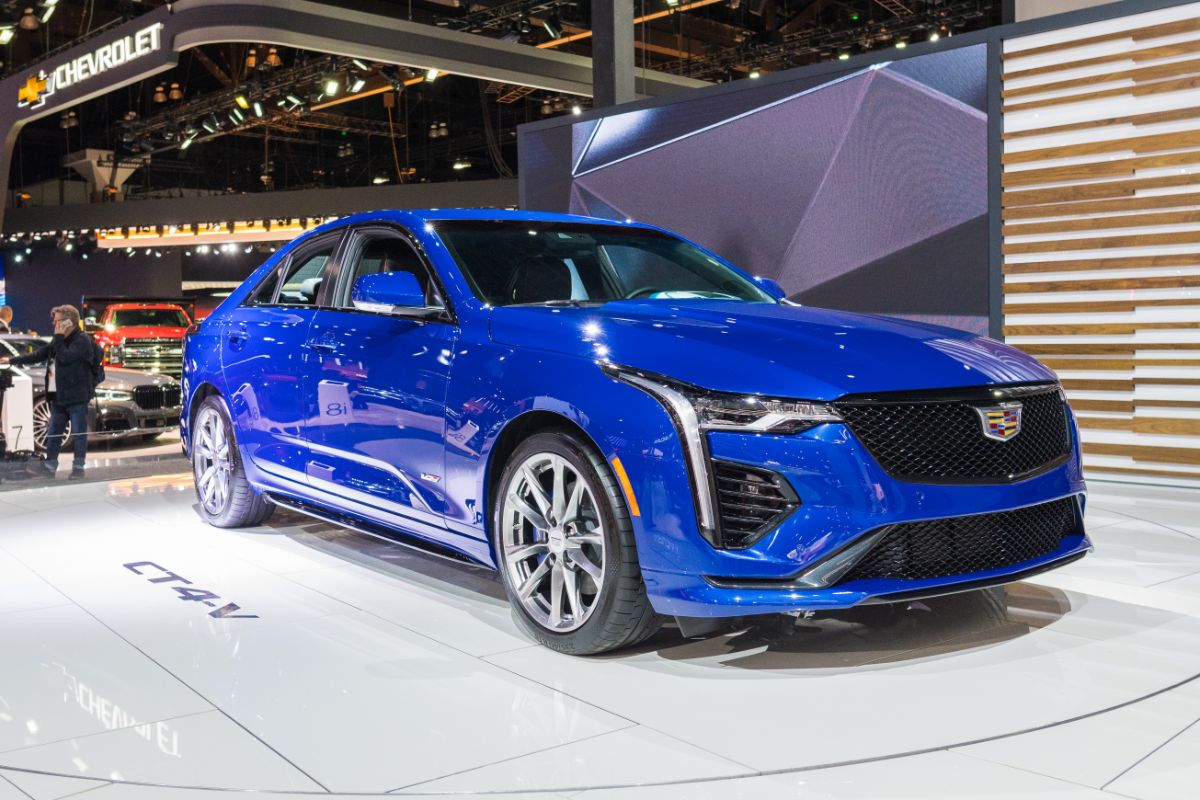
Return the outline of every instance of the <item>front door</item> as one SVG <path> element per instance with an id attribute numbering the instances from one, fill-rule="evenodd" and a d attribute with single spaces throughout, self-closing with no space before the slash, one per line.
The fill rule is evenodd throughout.
<path id="1" fill-rule="evenodd" d="M 378 272 L 408 271 L 416 275 L 425 289 L 427 306 L 445 306 L 444 296 L 425 261 L 404 231 L 390 227 L 357 229 L 347 244 L 339 281 L 327 308 L 316 313 L 309 335 L 305 393 L 309 405 L 307 435 L 310 453 L 306 468 L 310 486 L 356 505 L 357 513 L 424 533 L 444 525 L 444 403 L 458 328 L 448 317 L 426 320 L 356 309 L 350 299 L 355 278 Z"/>
<path id="2" fill-rule="evenodd" d="M 307 355 L 304 349 L 316 311 L 319 292 L 342 234 L 335 232 L 297 248 L 229 318 L 223 330 L 222 365 L 227 385 L 229 408 L 234 418 L 240 452 L 262 471 L 282 479 L 304 484 L 306 447 L 303 439 L 305 412 L 301 383 Z"/>

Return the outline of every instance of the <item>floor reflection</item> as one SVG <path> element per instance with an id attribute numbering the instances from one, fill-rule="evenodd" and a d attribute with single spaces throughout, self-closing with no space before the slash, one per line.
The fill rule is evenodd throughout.
<path id="1" fill-rule="evenodd" d="M 803 670 L 867 668 L 956 653 L 1010 641 L 1053 623 L 1072 610 L 1067 594 L 1057 590 L 1025 583 L 892 605 L 867 606 L 836 612 L 824 612 L 809 619 L 783 615 L 750 618 L 738 629 L 697 639 L 683 639 L 675 628 L 668 628 L 641 648 L 642 652 L 654 651 L 664 659 L 752 670 Z"/>

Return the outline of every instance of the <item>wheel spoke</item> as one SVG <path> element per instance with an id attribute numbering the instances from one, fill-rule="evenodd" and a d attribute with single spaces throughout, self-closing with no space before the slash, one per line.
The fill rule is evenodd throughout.
<path id="1" fill-rule="evenodd" d="M 589 574 L 599 587 L 602 577 L 602 569 L 597 565 L 581 550 L 577 551 L 573 551 L 571 556 L 572 562 Z"/>
<path id="2" fill-rule="evenodd" d="M 566 469 L 566 463 L 564 459 L 556 457 L 552 463 L 553 474 L 552 479 L 552 494 L 551 499 L 552 505 L 551 514 L 553 524 L 560 525 L 565 523 L 564 514 L 566 503 L 565 491 Z"/>
<path id="3" fill-rule="evenodd" d="M 508 495 L 508 500 L 519 514 L 524 517 L 536 528 L 545 530 L 551 527 L 549 523 L 543 515 L 534 509 L 522 498 L 514 492 Z"/>
<path id="4" fill-rule="evenodd" d="M 564 583 L 564 568 L 560 561 L 556 561 L 551 573 L 550 598 L 550 611 L 549 620 L 552 627 L 560 627 L 562 623 L 562 606 Z"/>
<path id="5" fill-rule="evenodd" d="M 531 557 L 539 555 L 548 551 L 548 545 L 544 542 L 536 542 L 534 543 L 514 546 L 506 550 L 506 555 L 510 561 L 523 561 Z"/>
<path id="6" fill-rule="evenodd" d="M 530 467 L 527 465 L 523 467 L 523 472 L 529 491 L 538 507 L 542 517 L 548 519 L 550 515 L 551 507 L 551 500 L 547 497 L 538 477 Z"/>
<path id="7" fill-rule="evenodd" d="M 571 607 L 571 614 L 577 619 L 583 615 L 584 611 L 582 599 L 578 583 L 576 570 L 572 568 L 568 568 L 564 567 L 564 586 L 566 595 Z"/>
<path id="8" fill-rule="evenodd" d="M 525 600 L 532 596 L 543 580 L 552 569 L 554 559 L 548 556 L 535 568 L 518 588 L 517 591 L 518 596 Z"/>
<path id="9" fill-rule="evenodd" d="M 581 501 L 585 488 L 583 478 L 577 475 L 575 483 L 569 500 L 566 505 L 562 520 L 559 522 L 564 526 L 576 520 L 579 516 L 579 512 Z"/>

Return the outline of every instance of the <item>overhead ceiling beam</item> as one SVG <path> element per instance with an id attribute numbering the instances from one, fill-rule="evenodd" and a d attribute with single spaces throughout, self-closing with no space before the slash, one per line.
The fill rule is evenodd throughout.
<path id="1" fill-rule="evenodd" d="M 228 74 L 204 52 L 202 48 L 197 47 L 190 52 L 202 66 L 226 88 L 233 86 L 234 82 Z"/>
<path id="2" fill-rule="evenodd" d="M 635 26 L 655 20 L 672 16 L 721 2 L 726 0 L 693 0 L 693 2 L 634 18 L 632 22 Z M 593 37 L 593 31 L 586 30 L 536 45 L 540 49 L 553 49 L 569 43 L 585 40 Z"/>

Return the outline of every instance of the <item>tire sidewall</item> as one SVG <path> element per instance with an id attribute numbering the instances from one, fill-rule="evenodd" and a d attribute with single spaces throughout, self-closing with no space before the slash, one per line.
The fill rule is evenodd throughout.
<path id="1" fill-rule="evenodd" d="M 515 620 L 528 635 L 550 648 L 565 652 L 587 652 L 605 626 L 605 622 L 617 601 L 618 584 L 622 566 L 623 536 L 631 534 L 631 523 L 623 496 L 612 493 L 599 476 L 597 460 L 602 467 L 604 462 L 589 444 L 566 432 L 535 434 L 516 448 L 507 461 L 498 486 L 493 513 L 493 549 Z M 596 503 L 603 527 L 604 545 L 603 584 L 598 603 L 585 623 L 575 630 L 561 633 L 546 629 L 529 615 L 515 592 L 504 555 L 504 498 L 511 482 L 523 463 L 537 453 L 552 453 L 566 459 L 585 482 Z"/>

